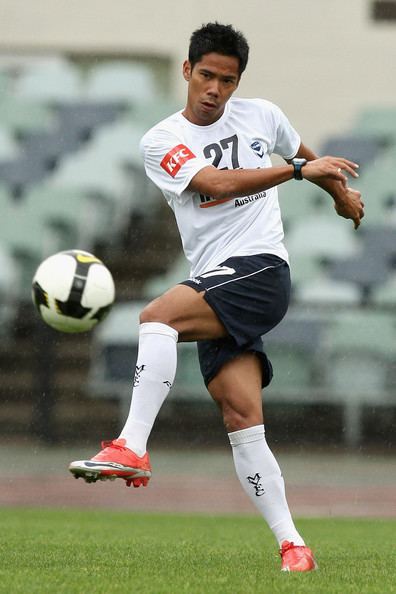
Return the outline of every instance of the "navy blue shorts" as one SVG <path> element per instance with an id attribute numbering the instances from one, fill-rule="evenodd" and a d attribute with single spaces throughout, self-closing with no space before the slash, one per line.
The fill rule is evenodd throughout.
<path id="1" fill-rule="evenodd" d="M 214 311 L 228 332 L 229 336 L 221 339 L 200 341 L 197 342 L 200 368 L 207 386 L 226 362 L 245 352 L 256 352 L 261 359 L 263 371 L 263 388 L 269 384 L 273 375 L 272 366 L 264 351 L 261 336 L 268 332 L 282 320 L 288 308 L 290 293 L 290 273 L 288 264 L 277 256 L 270 254 L 261 254 L 251 256 L 231 257 L 212 270 L 180 283 L 194 288 L 197 292 L 205 291 L 205 299 Z"/>

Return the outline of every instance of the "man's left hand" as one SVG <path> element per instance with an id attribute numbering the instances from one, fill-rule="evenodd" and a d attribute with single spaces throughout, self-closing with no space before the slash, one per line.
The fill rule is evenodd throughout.
<path id="1" fill-rule="evenodd" d="M 353 188 L 346 187 L 344 192 L 335 199 L 334 207 L 338 215 L 344 218 L 353 220 L 355 229 L 359 227 L 361 220 L 364 216 L 364 204 L 361 199 L 361 193 Z"/>

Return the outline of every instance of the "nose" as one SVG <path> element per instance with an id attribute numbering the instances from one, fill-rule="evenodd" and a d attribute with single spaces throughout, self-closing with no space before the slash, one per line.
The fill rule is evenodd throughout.
<path id="1" fill-rule="evenodd" d="M 209 95 L 213 97 L 218 97 L 219 95 L 219 81 L 213 78 L 207 92 L 208 94 Z"/>

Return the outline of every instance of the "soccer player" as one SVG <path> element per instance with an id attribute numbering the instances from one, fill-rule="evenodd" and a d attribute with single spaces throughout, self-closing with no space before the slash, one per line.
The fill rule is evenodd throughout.
<path id="1" fill-rule="evenodd" d="M 188 58 L 182 66 L 188 90 L 185 108 L 162 121 L 146 133 L 140 144 L 147 174 L 163 193 L 176 218 L 185 254 L 191 265 L 191 276 L 147 305 L 141 313 L 138 356 L 130 412 L 119 438 L 102 444 L 103 449 L 91 459 L 72 462 L 69 471 L 90 481 L 118 477 L 135 486 L 146 485 L 152 473 L 146 444 L 157 415 L 173 383 L 176 371 L 177 341 L 197 341 L 200 366 L 208 390 L 221 410 L 231 446 L 237 475 L 244 489 L 267 522 L 279 544 L 283 571 L 309 571 L 317 567 L 313 555 L 294 525 L 288 506 L 281 471 L 266 441 L 262 405 L 262 388 L 271 383 L 272 366 L 264 351 L 261 337 L 279 323 L 287 311 L 290 289 L 288 255 L 283 243 L 283 231 L 276 187 L 291 180 L 315 183 L 331 195 L 337 214 L 353 221 L 356 229 L 364 215 L 360 193 L 348 187 L 347 176 L 357 177 L 357 164 L 340 157 L 317 157 L 302 141 L 280 108 L 266 100 L 233 98 L 248 59 L 249 46 L 244 36 L 230 25 L 209 22 L 191 35 Z M 272 167 L 270 153 L 277 153 L 285 159 L 285 165 Z"/>

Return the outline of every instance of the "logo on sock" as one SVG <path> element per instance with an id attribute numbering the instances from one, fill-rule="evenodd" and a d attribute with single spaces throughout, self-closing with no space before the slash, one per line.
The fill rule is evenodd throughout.
<path id="1" fill-rule="evenodd" d="M 133 386 L 134 388 L 138 386 L 139 385 L 141 373 L 142 373 L 146 366 L 147 365 L 142 364 L 141 366 L 136 365 L 134 378 L 133 382 Z"/>
<path id="2" fill-rule="evenodd" d="M 259 473 L 255 473 L 254 477 L 248 476 L 247 478 L 248 482 L 254 486 L 255 491 L 255 495 L 259 497 L 260 496 L 264 495 L 265 491 L 260 481 L 261 481 L 261 477 Z"/>
<path id="3" fill-rule="evenodd" d="M 167 380 L 162 383 L 164 384 L 170 389 L 172 387 L 172 383 L 169 381 Z"/>

